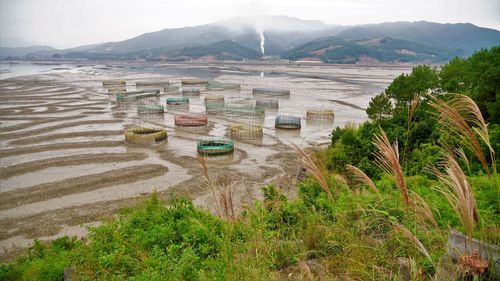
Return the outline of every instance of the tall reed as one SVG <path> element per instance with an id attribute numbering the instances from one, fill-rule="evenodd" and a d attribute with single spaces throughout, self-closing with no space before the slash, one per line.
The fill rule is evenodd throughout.
<path id="1" fill-rule="evenodd" d="M 432 95 L 429 105 L 438 111 L 436 118 L 439 123 L 457 140 L 474 154 L 480 162 L 485 172 L 489 175 L 491 174 L 486 158 L 484 154 L 479 139 L 476 137 L 479 136 L 488 147 L 492 164 L 493 173 L 496 174 L 495 152 L 490 142 L 487 125 L 476 103 L 470 97 L 459 94 L 455 94 L 448 102 L 446 102 Z"/>
<path id="2" fill-rule="evenodd" d="M 474 227 L 478 220 L 478 216 L 475 197 L 471 187 L 466 176 L 453 156 L 446 154 L 440 164 L 444 172 L 442 172 L 438 169 L 433 169 L 442 187 L 437 190 L 444 195 L 449 202 L 465 229 L 469 239 L 472 239 Z"/>
<path id="3" fill-rule="evenodd" d="M 206 185 L 208 186 L 212 194 L 213 198 L 215 202 L 215 206 L 214 206 L 218 216 L 222 218 L 223 217 L 231 221 L 235 221 L 236 217 L 234 201 L 234 194 L 235 192 L 234 187 L 235 183 L 232 178 L 228 176 L 216 178 L 215 180 L 210 177 L 206 161 L 203 157 L 199 156 L 197 159 L 201 166 Z"/>
<path id="4" fill-rule="evenodd" d="M 393 225 L 395 229 L 402 233 L 404 237 L 411 241 L 415 246 L 417 250 L 421 252 L 424 256 L 428 258 L 429 262 L 430 261 L 433 265 L 434 263 L 426 248 L 420 240 L 408 229 L 403 225 L 399 223 L 395 222 L 392 222 Z"/>
<path id="5" fill-rule="evenodd" d="M 407 160 L 409 144 L 410 131 L 413 120 L 414 115 L 417 108 L 420 103 L 420 98 L 422 97 L 418 93 L 414 95 L 414 96 L 408 107 L 407 125 L 407 129 L 406 138 L 404 144 L 402 159 L 403 159 L 402 163 L 404 163 L 405 171 L 406 173 L 407 164 Z"/>
<path id="6" fill-rule="evenodd" d="M 333 200 L 333 196 L 332 195 L 326 179 L 321 170 L 316 164 L 315 159 L 307 153 L 301 148 L 297 145 L 292 143 L 292 147 L 299 156 L 302 166 L 314 177 L 321 187 L 327 194 L 329 198 Z"/>
<path id="7" fill-rule="evenodd" d="M 415 210 L 415 219 L 419 224 L 421 226 L 426 229 L 427 229 L 427 222 L 431 223 L 435 228 L 439 228 L 439 227 L 430 207 L 427 203 L 421 196 L 414 192 L 410 192 L 410 201 L 414 210 Z"/>
<path id="8" fill-rule="evenodd" d="M 370 178 L 360 169 L 352 165 L 347 164 L 346 167 L 347 172 L 348 172 L 351 177 L 353 182 L 359 184 L 364 184 L 368 186 L 372 191 L 376 193 L 380 193 L 378 189 Z"/>
<path id="9" fill-rule="evenodd" d="M 380 134 L 374 136 L 373 143 L 378 150 L 374 153 L 375 159 L 375 163 L 385 172 L 391 175 L 395 178 L 395 182 L 403 197 L 404 202 L 407 208 L 408 208 L 410 204 L 408 188 L 405 181 L 403 172 L 401 166 L 399 162 L 399 155 L 397 142 L 391 145 L 386 134 L 382 128 L 380 128 Z"/>

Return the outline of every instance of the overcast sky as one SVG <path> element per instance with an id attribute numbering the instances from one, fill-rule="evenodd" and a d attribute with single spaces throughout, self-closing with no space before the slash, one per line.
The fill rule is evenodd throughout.
<path id="1" fill-rule="evenodd" d="M 202 0 L 27 0 L 0 0 L 0 42 L 4 46 L 15 41 L 27 43 L 41 43 L 63 48 L 108 41 L 118 41 L 149 32 L 169 28 L 203 24 L 239 16 L 270 15 L 283 15 L 306 19 L 316 19 L 331 24 L 349 25 L 398 21 L 413 21 L 422 20 L 446 23 L 469 22 L 479 26 L 500 29 L 500 0 L 326 0 L 222 0 L 218 1 Z"/>

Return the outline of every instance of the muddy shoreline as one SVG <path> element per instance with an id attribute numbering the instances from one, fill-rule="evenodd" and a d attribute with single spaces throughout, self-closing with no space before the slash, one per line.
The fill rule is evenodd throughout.
<path id="1" fill-rule="evenodd" d="M 137 68 L 140 64 L 131 63 L 128 70 L 123 68 L 99 69 L 96 64 L 88 63 L 72 72 L 60 72 L 0 79 L 0 196 L 0 260 L 9 260 L 18 255 L 32 238 L 53 239 L 82 224 L 93 224 L 116 214 L 119 209 L 133 206 L 156 190 L 160 197 L 167 200 L 174 196 L 187 196 L 197 205 L 212 210 L 213 200 L 205 185 L 196 156 L 196 142 L 199 136 L 228 136 L 228 127 L 235 119 L 209 115 L 209 125 L 202 130 L 182 130 L 173 125 L 174 113 L 168 111 L 162 116 L 137 116 L 137 106 L 152 103 L 164 104 L 166 98 L 174 95 L 163 94 L 159 97 L 117 105 L 114 95 L 107 94 L 102 87 L 102 80 L 117 78 L 129 80 L 128 90 L 135 90 L 134 81 L 161 78 L 178 83 L 181 78 L 189 78 L 190 67 L 204 67 L 212 80 L 242 84 L 242 91 L 224 91 L 216 93 L 225 96 L 227 103 L 256 104 L 251 92 L 252 87 L 287 87 L 293 92 L 290 98 L 280 99 L 280 110 L 267 112 L 263 120 L 264 136 L 260 141 L 236 141 L 234 155 L 228 158 L 206 161 L 213 177 L 228 175 L 236 179 L 236 200 L 238 208 L 261 198 L 260 188 L 272 181 L 283 187 L 299 173 L 296 156 L 290 149 L 289 142 L 307 146 L 315 146 L 329 142 L 328 135 L 334 127 L 363 121 L 366 117 L 363 109 L 369 99 L 406 68 L 399 66 L 382 67 L 332 66 L 301 66 L 282 64 L 181 64 L 167 67 L 157 64 L 155 70 L 163 73 L 148 73 Z M 154 124 L 164 126 L 169 134 L 167 141 L 147 147 L 125 144 L 122 131 L 130 125 Z M 302 115 L 304 128 L 299 132 L 274 131 L 274 117 L 278 114 Z M 335 111 L 335 122 L 319 124 L 305 121 L 305 108 L 332 106 Z M 200 97 L 191 97 L 190 112 L 204 112 L 203 96 L 213 94 L 203 90 Z M 186 74 L 182 76 L 169 74 L 168 67 L 180 67 Z"/>

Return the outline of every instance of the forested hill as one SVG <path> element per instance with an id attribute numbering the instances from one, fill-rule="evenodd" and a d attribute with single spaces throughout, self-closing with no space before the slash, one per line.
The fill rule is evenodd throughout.
<path id="1" fill-rule="evenodd" d="M 347 39 L 356 40 L 388 37 L 401 39 L 419 43 L 438 48 L 442 48 L 450 50 L 459 50 L 466 56 L 470 55 L 475 51 L 485 48 L 500 45 L 500 32 L 494 29 L 482 28 L 469 23 L 445 24 L 422 21 L 416 22 L 397 22 L 355 26 L 337 34 L 337 36 Z"/>
<path id="2" fill-rule="evenodd" d="M 317 59 L 329 63 L 347 63 L 370 62 L 440 62 L 447 61 L 454 57 L 463 54 L 458 50 L 451 50 L 435 47 L 400 39 L 387 38 L 355 40 L 347 40 L 336 36 L 334 37 L 326 37 L 317 39 L 296 48 L 284 54 L 283 57 L 292 60 L 308 60 Z"/>
<path id="3" fill-rule="evenodd" d="M 189 60 L 204 56 L 226 60 L 263 59 L 267 57 L 301 59 L 311 56 L 318 60 L 337 63 L 368 62 L 445 62 L 454 56 L 467 57 L 476 50 L 500 45 L 500 31 L 476 26 L 471 24 L 446 24 L 427 22 L 399 22 L 352 26 L 331 25 L 318 21 L 305 20 L 283 16 L 264 16 L 258 17 L 239 18 L 195 26 L 176 28 L 169 28 L 147 33 L 125 40 L 59 50 L 44 49 L 40 50 L 36 49 L 31 52 L 11 50 L 0 54 L 0 59 L 58 59 L 73 58 L 133 60 L 137 59 L 158 60 Z M 325 41 L 324 37 L 334 41 L 343 40 L 340 46 L 334 50 L 334 43 L 325 45 L 322 50 L 318 44 Z M 303 47 L 306 52 L 317 51 L 318 54 L 303 53 Z M 314 49 L 307 48 L 315 45 Z"/>

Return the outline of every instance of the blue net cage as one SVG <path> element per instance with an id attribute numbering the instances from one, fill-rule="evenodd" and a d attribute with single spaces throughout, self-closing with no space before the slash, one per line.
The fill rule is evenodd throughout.
<path id="1" fill-rule="evenodd" d="M 300 129 L 301 127 L 301 119 L 300 117 L 285 115 L 279 115 L 275 117 L 275 128 L 286 129 Z"/>

